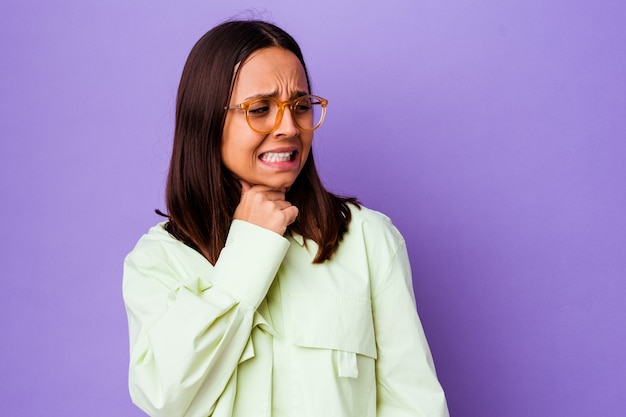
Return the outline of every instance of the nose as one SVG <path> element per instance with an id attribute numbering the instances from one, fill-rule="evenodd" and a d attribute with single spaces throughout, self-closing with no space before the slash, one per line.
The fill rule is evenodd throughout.
<path id="1" fill-rule="evenodd" d="M 278 125 L 274 131 L 273 130 L 273 135 L 277 137 L 293 137 L 299 135 L 299 130 L 296 124 L 292 112 L 287 104 L 283 109 Z"/>

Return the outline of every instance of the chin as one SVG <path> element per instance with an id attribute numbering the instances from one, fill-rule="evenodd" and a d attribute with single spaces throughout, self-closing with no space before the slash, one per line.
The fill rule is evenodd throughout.
<path id="1" fill-rule="evenodd" d="M 292 186 L 295 181 L 295 178 L 291 179 L 284 179 L 266 180 L 264 181 L 261 179 L 258 184 L 260 185 L 264 185 L 278 190 L 284 189 L 288 189 Z"/>
<path id="2" fill-rule="evenodd" d="M 268 184 L 267 185 L 275 189 L 280 190 L 284 189 L 288 189 L 292 186 L 295 181 L 290 181 L 286 182 L 280 182 Z"/>

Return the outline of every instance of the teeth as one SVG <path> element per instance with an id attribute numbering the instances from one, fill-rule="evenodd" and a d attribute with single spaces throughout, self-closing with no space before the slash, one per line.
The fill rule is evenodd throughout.
<path id="1" fill-rule="evenodd" d="M 264 161 L 269 162 L 281 162 L 290 161 L 291 159 L 292 153 L 290 152 L 282 152 L 276 153 L 272 152 L 268 152 L 261 155 L 261 159 Z"/>

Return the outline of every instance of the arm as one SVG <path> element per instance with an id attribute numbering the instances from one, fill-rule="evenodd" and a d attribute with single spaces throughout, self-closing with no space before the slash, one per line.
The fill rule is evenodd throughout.
<path id="1" fill-rule="evenodd" d="M 251 186 L 242 181 L 242 195 L 227 239 L 214 268 L 196 252 L 171 239 L 144 239 L 126 259 L 124 273 L 124 298 L 128 314 L 131 348 L 129 387 L 133 401 L 152 416 L 207 416 L 213 413 L 221 396 L 233 398 L 231 379 L 235 381 L 237 364 L 253 355 L 253 349 L 247 349 L 243 359 L 242 354 L 249 344 L 257 308 L 265 296 L 290 245 L 282 236 L 287 228 L 296 218 L 299 210 L 284 199 L 284 190 L 274 190 L 265 186 Z"/>
<path id="2" fill-rule="evenodd" d="M 376 287 L 372 298 L 374 322 L 378 352 L 378 358 L 376 364 L 377 386 L 377 417 L 445 417 L 449 416 L 443 391 L 437 379 L 431 355 L 416 309 L 412 285 L 411 271 L 404 241 L 400 240 L 382 279 Z"/>
<path id="3" fill-rule="evenodd" d="M 246 222 L 233 221 L 227 243 L 213 269 L 209 263 L 187 248 L 172 242 L 152 241 L 143 242 L 126 258 L 124 276 L 124 297 L 129 319 L 131 350 L 129 381 L 131 396 L 137 405 L 152 416 L 185 416 L 190 408 L 197 409 L 198 404 L 191 404 L 198 398 L 207 405 L 201 409 L 205 416 L 210 414 L 236 368 L 250 337 L 256 309 L 265 296 L 289 246 L 288 241 L 278 234 Z M 189 264 L 194 264 L 195 271 L 189 271 Z M 179 251 L 164 248 L 172 245 Z"/>

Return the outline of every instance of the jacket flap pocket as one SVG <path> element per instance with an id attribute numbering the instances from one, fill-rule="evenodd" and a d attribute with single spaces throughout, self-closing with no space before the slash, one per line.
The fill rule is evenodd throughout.
<path id="1" fill-rule="evenodd" d="M 323 296 L 293 295 L 288 297 L 288 313 L 285 318 L 290 341 L 297 345 L 305 347 L 339 350 L 361 354 L 375 359 L 377 355 L 370 300 L 359 298 Z"/>

